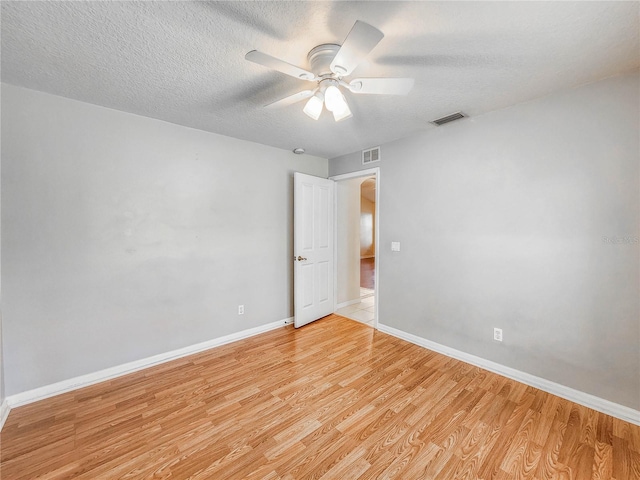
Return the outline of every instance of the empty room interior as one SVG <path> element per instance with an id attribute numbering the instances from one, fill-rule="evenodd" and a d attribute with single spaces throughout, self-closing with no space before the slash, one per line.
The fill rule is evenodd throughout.
<path id="1" fill-rule="evenodd" d="M 0 478 L 6 479 L 439 479 L 640 480 L 640 1 L 461 2 L 451 1 L 1 1 Z"/>

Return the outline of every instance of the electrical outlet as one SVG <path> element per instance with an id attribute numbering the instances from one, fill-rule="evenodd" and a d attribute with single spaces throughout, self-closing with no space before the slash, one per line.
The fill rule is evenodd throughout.
<path id="1" fill-rule="evenodd" d="M 243 315 L 244 313 L 244 305 L 239 305 L 238 308 L 238 315 Z"/>
<path id="2" fill-rule="evenodd" d="M 394 242 L 396 241 L 392 242 L 391 243 L 391 251 L 398 252 L 400 251 L 400 242 Z"/>
<path id="3" fill-rule="evenodd" d="M 502 342 L 503 338 L 503 334 L 502 329 L 498 328 L 494 328 L 494 340 L 501 342 Z"/>

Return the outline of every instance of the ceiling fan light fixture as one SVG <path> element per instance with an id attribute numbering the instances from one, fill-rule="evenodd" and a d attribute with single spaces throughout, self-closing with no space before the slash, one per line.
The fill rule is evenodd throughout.
<path id="1" fill-rule="evenodd" d="M 321 92 L 316 92 L 308 101 L 304 107 L 303 112 L 311 118 L 315 120 L 318 120 L 322 112 L 324 97 Z"/>
<path id="2" fill-rule="evenodd" d="M 334 112 L 342 112 L 345 108 L 348 109 L 345 98 L 339 88 L 334 85 L 331 85 L 325 89 L 325 105 L 329 111 Z"/>
<path id="3" fill-rule="evenodd" d="M 337 122 L 350 118 L 353 116 L 348 105 L 345 100 L 344 109 L 333 111 L 334 120 Z"/>
<path id="4" fill-rule="evenodd" d="M 312 119 L 318 120 L 324 107 L 332 113 L 336 122 L 351 118 L 352 114 L 342 89 L 346 89 L 351 93 L 381 95 L 407 95 L 415 84 L 413 78 L 355 78 L 348 83 L 342 78 L 349 76 L 385 36 L 380 30 L 358 19 L 341 45 L 330 43 L 317 45 L 308 53 L 307 58 L 311 69 L 305 69 L 254 49 L 245 55 L 246 60 L 299 79 L 317 83 L 317 88 L 305 90 L 268 104 L 266 108 L 281 108 L 308 99 L 303 111 Z"/>

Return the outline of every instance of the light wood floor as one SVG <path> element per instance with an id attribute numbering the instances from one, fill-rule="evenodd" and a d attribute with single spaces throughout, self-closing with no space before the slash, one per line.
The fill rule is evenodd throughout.
<path id="1" fill-rule="evenodd" d="M 640 428 L 524 385 L 424 349 L 335 315 L 297 330 L 287 327 L 13 410 L 1 434 L 1 479 L 10 480 L 41 478 L 123 479 L 127 478 L 216 479 L 437 479 L 640 479 Z"/>

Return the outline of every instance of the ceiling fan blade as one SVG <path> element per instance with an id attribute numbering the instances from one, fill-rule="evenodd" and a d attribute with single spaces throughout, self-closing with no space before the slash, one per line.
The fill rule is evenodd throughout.
<path id="1" fill-rule="evenodd" d="M 414 78 L 358 78 L 351 81 L 348 85 L 350 91 L 357 94 L 373 94 L 396 95 L 407 95 L 413 87 L 414 83 Z"/>
<path id="2" fill-rule="evenodd" d="M 270 68 L 299 79 L 312 81 L 316 79 L 313 73 L 274 57 L 256 50 L 248 52 L 245 56 L 245 59 L 257 64 Z"/>
<path id="3" fill-rule="evenodd" d="M 340 76 L 348 76 L 357 66 L 362 60 L 380 41 L 385 35 L 376 28 L 366 23 L 360 21 L 356 21 L 330 66 L 332 72 Z"/>
<path id="4" fill-rule="evenodd" d="M 279 100 L 269 104 L 265 105 L 265 108 L 279 108 L 288 106 L 303 100 L 311 97 L 315 92 L 312 90 L 305 90 Z"/>

